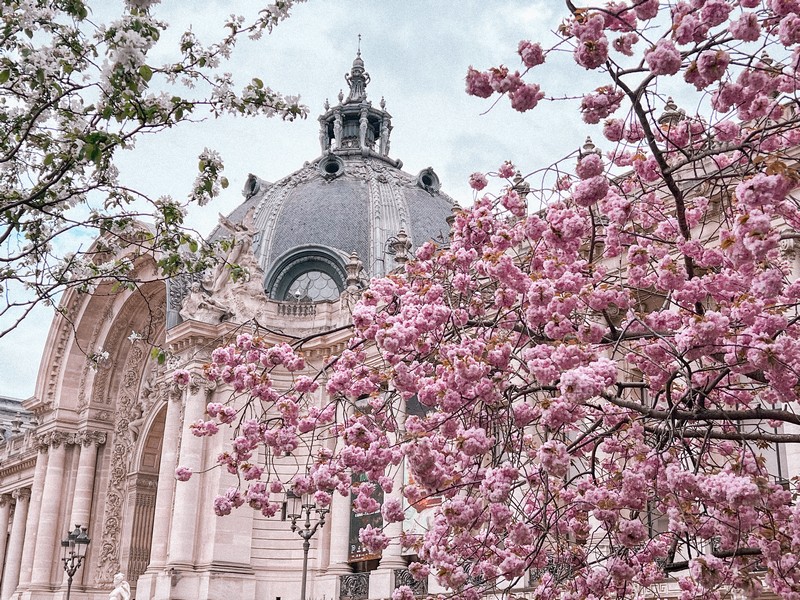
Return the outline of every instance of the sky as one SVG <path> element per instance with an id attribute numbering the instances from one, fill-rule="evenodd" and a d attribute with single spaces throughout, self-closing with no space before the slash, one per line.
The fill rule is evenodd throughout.
<path id="1" fill-rule="evenodd" d="M 578 101 L 543 102 L 534 110 L 520 115 L 504 99 L 497 103 L 465 95 L 464 76 L 470 64 L 481 70 L 502 63 L 513 69 L 521 67 L 516 51 L 520 39 L 549 40 L 566 11 L 557 0 L 477 0 L 395 1 L 315 0 L 293 7 L 292 16 L 260 40 L 240 43 L 227 66 L 239 86 L 256 77 L 283 94 L 298 94 L 311 111 L 308 119 L 291 123 L 263 117 L 210 119 L 142 139 L 135 149 L 118 157 L 122 181 L 155 197 L 163 195 L 185 198 L 197 173 L 197 155 L 208 147 L 221 153 L 230 187 L 204 208 L 194 206 L 186 222 L 205 235 L 216 225 L 219 213 L 227 214 L 244 199 L 240 193 L 250 172 L 273 182 L 295 171 L 319 155 L 318 122 L 326 97 L 333 105 L 354 59 L 360 33 L 362 57 L 371 79 L 366 91 L 375 105 L 384 97 L 393 121 L 391 156 L 403 160 L 403 170 L 413 174 L 431 166 L 440 178 L 443 190 L 463 205 L 469 205 L 474 197 L 467 183 L 470 173 L 493 171 L 508 159 L 526 173 L 558 160 L 581 146 L 588 133 L 599 139 L 599 131 L 582 124 L 577 112 Z M 154 12 L 171 26 L 151 55 L 153 64 L 168 61 L 181 33 L 190 27 L 203 42 L 210 43 L 224 35 L 222 24 L 229 13 L 253 14 L 260 2 L 164 0 Z M 24 398 L 33 395 L 40 359 L 53 313 L 43 308 L 10 335 L 0 339 L 0 395 Z M 536 80 L 549 96 L 560 97 L 594 87 L 590 73 L 580 72 L 566 55 L 549 58 Z"/>

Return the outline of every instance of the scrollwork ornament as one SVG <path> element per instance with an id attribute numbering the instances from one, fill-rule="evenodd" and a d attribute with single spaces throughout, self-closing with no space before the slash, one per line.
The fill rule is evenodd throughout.
<path id="1" fill-rule="evenodd" d="M 46 455 L 49 449 L 48 436 L 45 434 L 41 435 L 35 437 L 34 446 L 38 452 Z"/>
<path id="2" fill-rule="evenodd" d="M 75 435 L 59 431 L 50 431 L 37 436 L 35 443 L 39 451 L 46 453 L 50 448 L 55 449 L 63 444 L 65 445 L 75 443 L 72 439 Z"/>
<path id="3" fill-rule="evenodd" d="M 168 391 L 168 399 L 169 401 L 178 403 L 182 402 L 183 396 L 183 391 L 177 383 L 173 383 L 170 387 Z"/>
<path id="4" fill-rule="evenodd" d="M 22 488 L 18 488 L 12 491 L 11 494 L 15 501 L 19 502 L 22 501 L 29 501 L 31 494 L 31 488 L 27 487 Z"/>
<path id="5" fill-rule="evenodd" d="M 205 384 L 204 378 L 197 372 L 193 372 L 188 386 L 189 393 L 193 395 L 197 394 L 201 388 L 204 388 Z"/>
<path id="6" fill-rule="evenodd" d="M 208 380 L 199 372 L 193 372 L 188 386 L 188 390 L 191 395 L 196 395 L 203 392 L 207 395 L 215 389 L 217 384 Z"/>

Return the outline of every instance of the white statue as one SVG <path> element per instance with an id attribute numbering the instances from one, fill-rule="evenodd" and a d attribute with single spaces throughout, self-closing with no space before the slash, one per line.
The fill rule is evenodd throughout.
<path id="1" fill-rule="evenodd" d="M 203 282 L 203 286 L 209 294 L 217 294 L 225 287 L 230 278 L 230 265 L 238 265 L 244 259 L 252 259 L 252 241 L 255 230 L 254 223 L 254 208 L 250 208 L 244 217 L 241 223 L 234 223 L 220 213 L 219 218 L 220 226 L 232 234 L 231 246 L 223 262 L 219 263 Z M 246 264 L 241 266 L 247 267 L 251 265 Z"/>
<path id="2" fill-rule="evenodd" d="M 130 600 L 131 596 L 131 589 L 129 583 L 124 580 L 124 575 L 121 573 L 117 573 L 114 577 L 114 583 L 115 587 L 109 594 L 108 600 Z"/>

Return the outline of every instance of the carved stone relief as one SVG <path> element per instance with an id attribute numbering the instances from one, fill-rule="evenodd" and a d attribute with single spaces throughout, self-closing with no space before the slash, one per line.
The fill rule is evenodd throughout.
<path id="1" fill-rule="evenodd" d="M 125 485 L 125 480 L 130 468 L 130 458 L 133 453 L 134 438 L 129 431 L 130 418 L 133 405 L 137 402 L 138 390 L 147 357 L 143 344 L 136 341 L 125 362 L 114 415 L 114 431 L 109 480 L 106 495 L 101 539 L 102 543 L 99 559 L 95 575 L 95 584 L 106 584 L 112 581 L 114 574 L 120 570 L 120 537 L 122 528 Z"/>

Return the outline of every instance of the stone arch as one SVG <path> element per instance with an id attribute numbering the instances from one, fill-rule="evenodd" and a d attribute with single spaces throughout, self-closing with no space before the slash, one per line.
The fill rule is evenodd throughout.
<path id="1" fill-rule="evenodd" d="M 104 339 L 103 346 L 109 354 L 106 367 L 101 365 L 97 368 L 85 409 L 88 418 L 108 422 L 111 432 L 101 460 L 103 476 L 99 484 L 104 497 L 101 502 L 102 520 L 93 525 L 94 539 L 102 540 L 93 553 L 96 584 L 107 585 L 122 567 L 123 532 L 132 528 L 131 515 L 125 511 L 127 504 L 130 473 L 135 469 L 131 461 L 145 414 L 143 403 L 148 370 L 153 371 L 153 360 L 150 356 L 151 344 L 163 344 L 165 334 L 166 288 L 163 281 L 153 281 L 141 285 L 135 293 L 126 294 L 120 303 L 115 303 L 115 315 Z M 147 330 L 149 343 L 131 338 L 131 332 Z"/>

